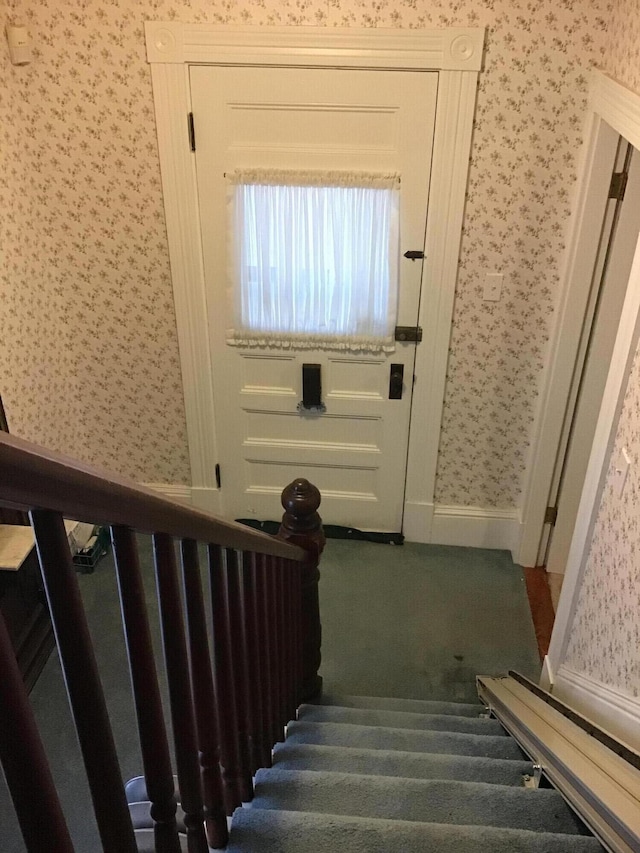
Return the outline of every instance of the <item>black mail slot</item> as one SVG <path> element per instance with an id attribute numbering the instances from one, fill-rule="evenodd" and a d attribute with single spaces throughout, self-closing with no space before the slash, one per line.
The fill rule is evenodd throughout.
<path id="1" fill-rule="evenodd" d="M 302 368 L 303 390 L 303 407 L 308 409 L 320 407 L 322 402 L 321 399 L 322 395 L 321 380 L 321 364 L 303 364 Z"/>

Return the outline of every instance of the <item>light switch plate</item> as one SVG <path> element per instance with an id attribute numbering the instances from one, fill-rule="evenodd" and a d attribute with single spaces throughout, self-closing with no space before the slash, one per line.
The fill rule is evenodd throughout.
<path id="1" fill-rule="evenodd" d="M 497 301 L 500 299 L 504 276 L 502 273 L 486 273 L 483 292 L 483 299 L 487 301 Z"/>
<path id="2" fill-rule="evenodd" d="M 622 497 L 627 479 L 631 462 L 628 452 L 626 448 L 622 448 L 616 462 L 614 474 L 614 491 L 618 498 Z"/>

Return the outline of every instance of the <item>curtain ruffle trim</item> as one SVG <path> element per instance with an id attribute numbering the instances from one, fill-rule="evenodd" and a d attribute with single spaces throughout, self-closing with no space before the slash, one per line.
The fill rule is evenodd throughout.
<path id="1" fill-rule="evenodd" d="M 226 345 L 247 348 L 265 348 L 287 350 L 302 350 L 313 349 L 360 353 L 390 353 L 395 351 L 395 341 L 392 336 L 384 337 L 333 336 L 325 335 L 296 334 L 284 335 L 280 333 L 262 333 L 258 334 L 246 331 L 227 330 L 226 339 Z"/>
<path id="2" fill-rule="evenodd" d="M 382 189 L 400 189 L 400 173 L 355 172 L 339 171 L 264 169 L 256 168 L 235 170 L 226 173 L 226 177 L 232 185 L 249 185 L 342 187 Z"/>

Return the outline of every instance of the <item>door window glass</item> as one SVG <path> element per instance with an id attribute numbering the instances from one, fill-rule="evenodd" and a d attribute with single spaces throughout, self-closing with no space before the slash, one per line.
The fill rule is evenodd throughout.
<path id="1" fill-rule="evenodd" d="M 231 345 L 392 351 L 397 308 L 399 236 L 399 176 L 395 174 L 239 170 L 228 176 L 230 183 L 231 296 L 234 308 L 234 328 L 228 331 L 227 340 Z"/>

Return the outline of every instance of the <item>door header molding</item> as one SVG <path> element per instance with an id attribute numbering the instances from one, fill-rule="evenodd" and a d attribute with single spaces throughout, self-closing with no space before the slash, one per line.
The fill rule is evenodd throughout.
<path id="1" fill-rule="evenodd" d="M 344 66 L 354 68 L 448 71 L 481 71 L 485 28 L 459 28 L 407 30 L 364 28 L 294 27 L 231 27 L 212 24 L 146 21 L 145 26 L 147 57 L 149 63 L 177 64 L 202 63 L 330 67 Z"/>

